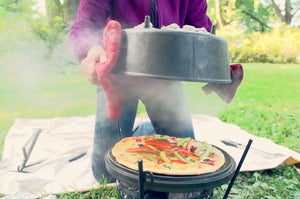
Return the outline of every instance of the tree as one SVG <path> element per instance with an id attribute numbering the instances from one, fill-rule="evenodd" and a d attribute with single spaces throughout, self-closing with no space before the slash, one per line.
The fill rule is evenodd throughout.
<path id="1" fill-rule="evenodd" d="M 54 23 L 55 17 L 61 17 L 66 26 L 67 26 L 74 21 L 76 17 L 77 11 L 80 1 L 81 0 L 63 0 L 65 1 L 57 0 L 45 0 L 46 4 L 46 10 L 48 18 L 49 23 L 50 25 Z"/>
<path id="2" fill-rule="evenodd" d="M 240 19 L 240 23 L 246 26 L 249 32 L 255 31 L 264 32 L 268 29 L 270 28 L 268 24 L 270 22 L 271 10 L 271 6 L 269 5 L 264 5 L 258 0 L 238 0 L 240 1 L 236 1 L 236 6 L 239 11 Z"/>
<path id="3" fill-rule="evenodd" d="M 224 31 L 224 27 L 229 24 L 233 21 L 233 16 L 235 13 L 234 9 L 235 1 L 236 0 L 215 0 L 215 12 L 217 24 L 218 28 L 219 28 Z"/>
<path id="4" fill-rule="evenodd" d="M 65 0 L 64 3 L 64 20 L 66 24 L 68 24 L 72 23 L 75 19 L 77 15 L 77 11 L 80 1 L 81 0 Z"/>
<path id="5" fill-rule="evenodd" d="M 221 1 L 222 0 L 215 0 L 216 16 L 218 27 L 222 30 L 224 29 L 225 23 L 225 22 L 222 16 Z"/>
<path id="6" fill-rule="evenodd" d="M 225 26 L 229 25 L 233 22 L 238 21 L 241 26 L 247 27 L 248 32 L 257 31 L 264 32 L 268 27 L 269 29 L 268 22 L 270 14 L 270 10 L 268 6 L 263 6 L 259 0 L 214 0 L 214 6 L 215 20 L 219 29 L 224 30 Z M 209 1 L 209 8 L 213 6 Z M 210 9 L 209 13 L 211 14 L 212 12 Z"/>
<path id="7" fill-rule="evenodd" d="M 255 31 L 264 32 L 271 29 L 271 25 L 282 22 L 290 26 L 294 18 L 295 21 L 298 13 L 299 15 L 300 7 L 300 0 L 208 0 L 208 13 L 215 23 L 219 29 L 224 30 L 225 27 L 232 24 L 232 22 L 238 22 L 239 25 L 246 28 L 247 32 Z"/>
<path id="8" fill-rule="evenodd" d="M 48 19 L 48 22 L 50 26 L 53 26 L 55 22 L 55 18 L 57 17 L 64 18 L 63 13 L 63 7 L 61 2 L 59 1 L 61 0 L 45 0 L 46 6 L 46 11 Z"/>
<path id="9" fill-rule="evenodd" d="M 19 2 L 19 0 L 1 0 L 0 3 L 0 5 L 2 13 L 0 11 L 0 17 L 3 12 L 17 13 L 15 14 L 19 13 L 24 14 L 22 13 L 28 14 L 26 13 L 31 13 L 33 12 L 31 8 L 31 6 L 35 5 L 35 3 L 31 0 L 23 0 L 21 5 Z"/>
<path id="10" fill-rule="evenodd" d="M 282 22 L 286 24 L 290 25 L 292 21 L 292 18 L 296 16 L 300 9 L 300 5 L 299 1 L 285 0 L 282 3 L 282 0 L 280 1 L 270 0 L 273 7 L 276 15 L 279 19 Z"/>

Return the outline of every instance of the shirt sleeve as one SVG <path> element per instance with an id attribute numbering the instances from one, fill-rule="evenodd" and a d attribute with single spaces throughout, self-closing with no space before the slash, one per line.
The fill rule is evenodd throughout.
<path id="1" fill-rule="evenodd" d="M 212 23 L 210 19 L 207 14 L 207 1 L 205 0 L 190 0 L 189 3 L 187 15 L 186 20 L 186 24 L 192 25 L 193 26 L 199 28 L 203 27 L 209 32 L 211 31 Z"/>
<path id="2" fill-rule="evenodd" d="M 111 14 L 111 4 L 112 6 L 111 0 L 81 0 L 77 13 L 77 17 L 72 25 L 70 29 L 69 36 L 69 42 L 72 53 L 76 59 L 80 62 L 86 57 L 88 51 L 92 46 L 97 45 L 103 45 L 102 40 L 102 33 L 105 26 Z"/>

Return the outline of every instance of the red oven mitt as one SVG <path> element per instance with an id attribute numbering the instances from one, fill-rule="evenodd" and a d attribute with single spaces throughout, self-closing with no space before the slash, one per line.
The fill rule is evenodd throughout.
<path id="1" fill-rule="evenodd" d="M 215 83 L 209 83 L 203 87 L 202 88 L 202 89 L 206 95 L 207 95 L 213 92 L 217 93 L 221 99 L 227 103 L 230 103 L 233 99 L 236 93 L 236 91 L 238 87 L 241 83 L 243 78 L 243 68 L 241 64 L 234 64 L 230 65 L 231 78 L 232 82 L 230 83 L 219 84 Z"/>
<path id="2" fill-rule="evenodd" d="M 121 26 L 119 22 L 112 20 L 110 20 L 107 24 L 103 31 L 103 42 L 106 53 L 107 59 L 105 62 L 97 63 L 95 67 L 96 73 L 97 73 L 99 82 L 105 92 L 107 105 L 108 118 L 112 120 L 117 120 L 120 116 L 122 107 L 124 103 L 124 97 L 121 93 L 118 88 L 118 83 L 113 81 L 112 80 L 109 74 L 110 71 L 115 64 L 117 60 L 119 55 L 119 51 L 121 40 Z"/>

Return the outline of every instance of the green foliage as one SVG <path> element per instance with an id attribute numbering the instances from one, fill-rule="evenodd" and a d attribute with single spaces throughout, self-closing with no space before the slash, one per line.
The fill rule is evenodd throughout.
<path id="1" fill-rule="evenodd" d="M 17 4 L 16 2 L 11 0 L 5 0 L 0 2 L 0 35 L 1 33 L 0 42 L 1 42 L 0 49 L 0 55 L 6 53 L 11 50 L 15 50 L 15 48 L 19 48 L 30 43 L 33 44 L 38 40 L 44 42 L 44 45 L 49 51 L 45 54 L 49 57 L 53 53 L 54 49 L 62 43 L 67 30 L 61 16 L 57 16 L 53 18 L 51 25 L 49 25 L 47 17 L 43 13 L 39 13 L 32 8 L 37 2 L 30 0 L 19 0 Z M 29 30 L 30 30 L 32 35 L 36 38 L 30 37 Z M 16 46 L 13 45 L 17 42 Z"/>
<path id="2" fill-rule="evenodd" d="M 57 47 L 63 41 L 64 37 L 64 36 L 67 32 L 63 21 L 61 17 L 55 17 L 50 26 L 46 19 L 41 16 L 40 18 L 35 19 L 31 21 L 30 28 L 33 33 L 36 37 L 44 42 L 47 47 L 48 51 L 48 55 L 51 56 L 55 47 Z"/>
<path id="3" fill-rule="evenodd" d="M 237 0 L 221 0 L 220 2 L 221 6 L 222 18 L 224 19 L 225 23 L 226 24 L 230 24 L 232 21 L 237 20 L 238 11 L 235 6 Z M 212 20 L 213 24 L 217 24 L 218 22 L 216 16 L 216 9 L 215 0 L 208 0 L 207 2 L 208 6 L 207 13 L 211 20 Z"/>
<path id="4" fill-rule="evenodd" d="M 300 104 L 297 102 L 300 101 L 300 89 L 299 91 L 300 83 L 299 79 L 300 73 L 300 69 L 299 65 L 285 65 L 251 64 L 245 65 L 244 63 L 245 77 L 239 89 L 235 99 L 219 116 L 223 121 L 236 124 L 247 131 L 255 135 L 269 138 L 278 144 L 283 145 L 300 152 L 299 139 L 300 141 Z"/>
<path id="5" fill-rule="evenodd" d="M 19 0 L 18 2 L 11 0 L 1 0 L 0 5 L 1 8 L 3 12 L 0 12 L 0 16 L 5 16 L 6 13 L 22 14 L 27 13 L 31 13 L 32 11 L 31 7 L 37 3 L 31 0 Z"/>
<path id="6" fill-rule="evenodd" d="M 238 11 L 236 15 L 236 19 L 240 20 L 240 25 L 247 27 L 246 33 L 250 33 L 254 31 L 259 31 L 263 32 L 267 27 L 266 27 L 270 20 L 270 18 L 272 7 L 271 5 L 267 5 L 261 4 L 259 0 L 240 0 L 236 1 L 236 8 Z"/>
<path id="7" fill-rule="evenodd" d="M 30 0 L 24 0 L 20 1 L 17 5 L 13 0 L 1 0 L 0 3 L 0 34 L 4 32 L 4 31 L 8 31 L 12 28 L 18 27 L 22 30 L 22 23 L 20 22 L 23 22 L 31 18 L 36 13 L 34 12 L 36 11 L 32 10 L 32 6 L 36 5 Z"/>
<path id="8" fill-rule="evenodd" d="M 57 195 L 57 199 L 75 199 L 73 198 L 82 199 L 118 199 L 119 197 L 117 193 L 117 190 L 115 186 L 113 187 L 109 187 L 107 182 L 103 181 L 105 182 L 100 182 L 100 188 L 91 190 L 87 192 L 80 192 L 66 193 Z"/>
<path id="9" fill-rule="evenodd" d="M 31 52 L 33 46 L 37 46 L 35 40 L 33 36 L 28 30 L 28 22 L 26 19 L 27 16 L 19 15 L 15 15 L 12 13 L 7 13 L 4 19 L 0 17 L 0 56 L 2 59 L 0 62 L 0 67 L 4 67 L 11 63 L 7 60 L 3 60 L 4 59 L 12 59 L 13 57 L 17 57 L 16 54 L 17 54 L 21 51 L 26 53 Z M 4 23 L 2 23 L 2 19 Z M 2 64 L 1 62 L 2 60 L 3 62 Z"/>
<path id="10" fill-rule="evenodd" d="M 230 55 L 231 62 L 237 62 L 248 63 L 252 62 L 267 63 L 300 63 L 300 40 L 298 39 L 300 34 L 300 29 L 296 28 L 292 28 L 284 24 L 280 24 L 279 26 L 270 31 L 265 33 L 253 32 L 250 34 L 245 34 L 243 30 L 239 28 L 233 26 L 227 27 L 228 29 L 223 32 L 217 32 L 220 36 L 224 37 L 228 40 Z"/>
<path id="11" fill-rule="evenodd" d="M 280 166 L 278 168 L 271 170 L 252 172 L 244 172 L 239 174 L 235 182 L 228 199 L 255 199 L 259 198 L 261 199 L 265 199 L 298 198 L 300 197 L 300 186 L 299 181 L 297 178 L 298 174 L 292 167 Z M 227 185 L 223 185 L 223 186 L 216 188 L 214 194 L 215 198 L 222 198 L 227 188 Z"/>
<path id="12" fill-rule="evenodd" d="M 229 110 L 223 113 L 220 117 L 223 121 L 231 123 L 232 121 L 239 126 L 243 126 L 245 130 L 254 134 L 258 136 L 262 136 L 271 139 L 277 143 L 283 145 L 287 145 L 291 148 L 300 152 L 300 148 L 298 144 L 294 142 L 288 142 L 293 139 L 300 140 L 300 119 L 299 112 L 279 112 L 275 110 L 272 110 L 272 106 L 267 108 L 262 106 L 255 107 L 253 103 L 239 108 Z"/>

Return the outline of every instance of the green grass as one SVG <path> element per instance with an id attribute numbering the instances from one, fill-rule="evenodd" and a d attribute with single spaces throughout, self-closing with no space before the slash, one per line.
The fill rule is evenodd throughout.
<path id="1" fill-rule="evenodd" d="M 67 74 L 55 71 L 44 73 L 40 76 L 28 77 L 25 75 L 20 76 L 18 72 L 10 70 L 2 70 L 0 69 L 0 138 L 1 142 L 0 147 L 0 153 L 3 149 L 3 140 L 6 133 L 12 125 L 15 118 L 40 118 L 65 117 L 77 115 L 84 116 L 94 114 L 95 110 L 95 105 L 96 87 L 88 83 L 78 72 L 74 71 Z"/>
<path id="2" fill-rule="evenodd" d="M 186 83 L 187 96 L 191 103 L 191 111 L 195 113 L 204 113 L 210 115 L 218 116 L 223 121 L 236 124 L 250 133 L 271 139 L 275 142 L 300 152 L 300 88 L 300 65 L 250 64 L 244 64 L 244 79 L 238 90 L 235 99 L 229 104 L 225 104 L 217 96 L 204 96 L 201 92 L 201 86 L 196 83 Z"/>
<path id="3" fill-rule="evenodd" d="M 268 138 L 279 144 L 286 146 L 300 153 L 300 80 L 300 65 L 270 64 L 244 64 L 245 76 L 235 98 L 231 104 L 225 104 L 215 93 L 205 97 L 201 89 L 204 83 L 185 82 L 184 85 L 191 112 L 195 114 L 205 114 L 219 117 L 223 121 L 235 124 L 255 135 Z M 95 113 L 95 106 L 96 88 L 84 79 L 82 75 L 78 73 L 78 68 L 69 66 L 63 69 L 55 67 L 50 70 L 45 67 L 35 74 L 27 73 L 13 67 L 6 67 L 0 66 L 0 153 L 3 149 L 3 141 L 7 132 L 12 125 L 15 118 L 43 118 L 77 116 L 87 116 Z M 244 172 L 239 175 L 229 198 L 300 198 L 299 175 L 292 166 L 281 166 L 275 169 L 256 172 Z M 68 193 L 59 195 L 59 198 L 116 198 L 116 190 L 109 188 L 105 190 L 95 190 L 84 193 Z M 227 184 L 215 190 L 215 198 L 222 198 L 227 186 Z M 139 106 L 139 112 L 145 112 L 144 106 Z"/>
<path id="4" fill-rule="evenodd" d="M 119 198 L 117 192 L 116 187 L 111 187 L 107 186 L 107 181 L 103 180 L 105 181 L 98 182 L 100 183 L 100 188 L 91 190 L 86 192 L 76 192 L 68 193 L 68 192 L 61 194 L 56 197 L 59 199 L 75 199 L 73 198 L 80 199 L 99 199 L 97 198 L 106 199 L 115 199 Z"/>

